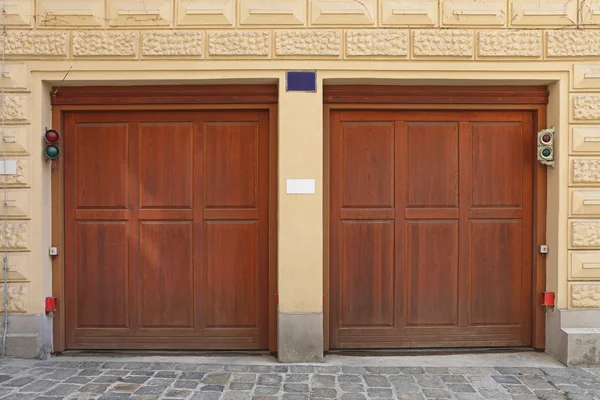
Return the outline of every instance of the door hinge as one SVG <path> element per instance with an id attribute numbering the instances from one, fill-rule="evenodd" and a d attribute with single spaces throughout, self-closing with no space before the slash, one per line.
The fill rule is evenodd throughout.
<path id="1" fill-rule="evenodd" d="M 539 250 L 540 254 L 548 254 L 549 248 L 547 247 L 549 246 L 544 244 L 539 246 Z"/>
<path id="2" fill-rule="evenodd" d="M 58 254 L 58 248 L 53 246 L 49 248 L 49 255 L 52 256 L 57 256 Z"/>

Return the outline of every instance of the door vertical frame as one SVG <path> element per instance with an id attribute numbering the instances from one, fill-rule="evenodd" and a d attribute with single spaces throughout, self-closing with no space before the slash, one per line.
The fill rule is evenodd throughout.
<path id="1" fill-rule="evenodd" d="M 409 96 L 396 86 L 391 89 L 383 85 L 379 87 L 375 86 L 333 86 L 324 88 L 323 143 L 323 281 L 324 302 L 323 307 L 324 351 L 330 351 L 330 293 L 330 259 L 331 244 L 330 239 L 331 209 L 330 198 L 331 177 L 330 173 L 331 155 L 330 139 L 331 135 L 331 113 L 335 111 L 362 110 L 390 110 L 395 111 L 418 110 L 423 111 L 432 110 L 486 110 L 493 111 L 502 110 L 533 112 L 533 134 L 546 127 L 548 95 L 545 87 L 541 86 L 512 88 L 502 87 L 490 87 L 483 91 L 481 87 L 457 87 L 456 94 L 452 88 L 439 90 L 440 87 L 410 87 L 405 91 L 417 94 L 419 100 L 410 100 L 416 96 Z M 531 342 L 534 349 L 541 350 L 545 349 L 545 311 L 540 302 L 541 293 L 546 290 L 546 257 L 538 252 L 538 245 L 546 243 L 547 177 L 547 168 L 536 161 L 536 154 L 531 154 L 535 163 L 533 181 L 533 205 L 532 216 L 533 220 L 532 299 Z M 509 96 L 505 97 L 497 96 L 494 101 L 488 100 L 478 103 L 477 99 L 488 95 L 494 98 L 494 92 L 506 93 L 508 90 L 528 92 L 518 100 Z M 537 143 L 537 135 L 533 142 Z"/>
<path id="2" fill-rule="evenodd" d="M 198 86 L 167 86 L 157 87 L 149 86 L 136 88 L 132 95 L 131 87 L 69 87 L 61 88 L 61 97 L 52 97 L 52 128 L 63 134 L 64 124 L 64 113 L 72 111 L 114 111 L 137 110 L 180 111 L 254 110 L 268 112 L 269 116 L 269 225 L 269 279 L 268 308 L 269 320 L 267 329 L 269 333 L 268 348 L 270 353 L 277 353 L 277 312 L 276 295 L 277 291 L 278 185 L 278 151 L 277 96 L 278 90 L 276 85 L 200 85 Z M 59 353 L 66 350 L 66 327 L 64 297 L 65 287 L 64 229 L 65 217 L 64 190 L 64 158 L 62 154 L 56 159 L 51 161 L 51 210 L 51 244 L 59 249 L 58 255 L 52 259 L 52 296 L 57 298 L 57 309 L 53 317 L 53 353 Z M 161 95 L 159 102 L 155 101 L 157 93 Z"/>

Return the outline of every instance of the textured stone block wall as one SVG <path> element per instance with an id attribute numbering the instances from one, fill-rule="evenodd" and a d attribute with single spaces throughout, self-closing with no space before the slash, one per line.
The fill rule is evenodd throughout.
<path id="1" fill-rule="evenodd" d="M 574 64 L 571 97 L 571 121 L 569 150 L 570 154 L 569 163 L 569 262 L 568 269 L 570 308 L 600 308 L 600 81 L 600 64 Z"/>
<path id="2" fill-rule="evenodd" d="M 1 185 L 7 184 L 7 197 L 8 201 L 4 202 L 4 193 L 0 199 L 0 218 L 0 251 L 8 250 L 9 312 L 14 313 L 24 313 L 28 311 L 30 300 L 29 292 L 30 276 L 30 247 L 29 234 L 32 228 L 31 219 L 31 189 L 30 146 L 31 134 L 30 125 L 31 95 L 29 91 L 28 72 L 25 64 L 9 62 L 5 66 L 3 81 L 5 89 L 5 97 L 4 110 L 0 114 L 4 121 L 4 129 L 7 140 L 4 147 L 0 144 L 0 163 L 3 163 L 3 154 L 5 149 L 7 159 L 16 162 L 16 174 L 0 174 L 0 181 Z M 0 284 L 0 311 L 4 312 L 4 287 Z M 0 254 L 0 277 L 2 277 L 2 260 L 3 254 Z M 6 228 L 3 220 L 6 213 L 8 221 Z"/>

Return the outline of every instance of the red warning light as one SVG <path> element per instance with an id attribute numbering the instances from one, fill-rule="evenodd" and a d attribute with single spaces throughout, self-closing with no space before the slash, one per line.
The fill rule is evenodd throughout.
<path id="1" fill-rule="evenodd" d="M 552 138 L 551 139 L 551 135 L 547 134 L 545 134 L 542 136 L 542 140 L 544 143 L 548 143 L 550 142 Z"/>
<path id="2" fill-rule="evenodd" d="M 47 130 L 44 136 L 46 141 L 49 143 L 55 143 L 59 141 L 60 136 L 58 132 L 54 130 Z"/>

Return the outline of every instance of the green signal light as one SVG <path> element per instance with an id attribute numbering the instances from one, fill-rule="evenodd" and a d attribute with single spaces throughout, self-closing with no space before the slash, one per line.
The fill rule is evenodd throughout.
<path id="1" fill-rule="evenodd" d="M 48 145 L 45 149 L 45 153 L 46 157 L 50 159 L 54 159 L 58 156 L 60 152 L 59 148 L 55 145 Z"/>
<path id="2" fill-rule="evenodd" d="M 550 149 L 545 148 L 545 149 L 541 150 L 543 151 L 541 152 L 544 157 L 548 157 L 552 154 L 551 153 Z"/>

